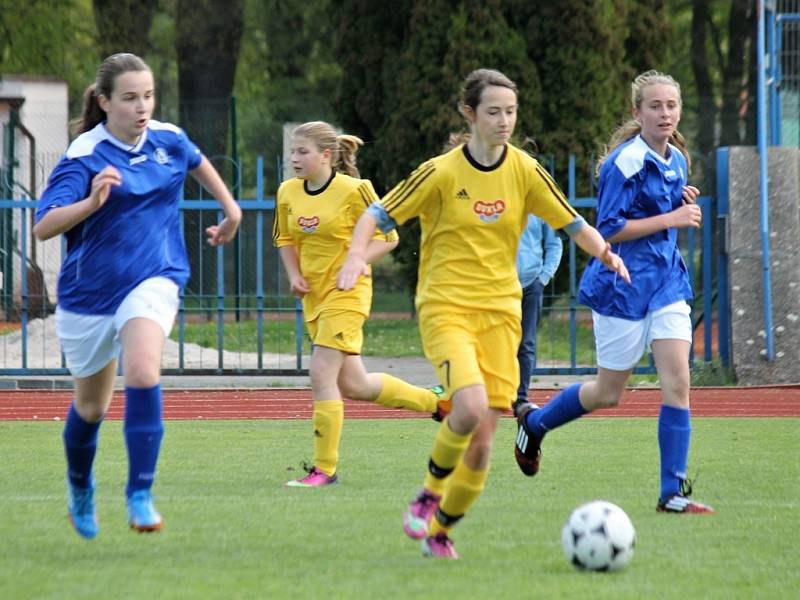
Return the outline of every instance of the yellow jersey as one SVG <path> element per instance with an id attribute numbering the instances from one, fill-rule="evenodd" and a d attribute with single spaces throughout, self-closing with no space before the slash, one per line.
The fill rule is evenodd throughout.
<path id="1" fill-rule="evenodd" d="M 530 155 L 507 143 L 501 157 L 495 165 L 487 167 L 475 162 L 464 144 L 425 162 L 389 192 L 380 202 L 393 221 L 401 224 L 417 215 L 420 219 L 421 233 L 418 286 L 416 296 L 417 308 L 428 305 L 465 313 L 493 311 L 520 314 L 521 289 L 516 271 L 516 256 L 519 239 L 531 212 L 556 229 L 561 229 L 575 220 L 578 215 L 545 169 Z"/>
<path id="2" fill-rule="evenodd" d="M 369 205 L 378 199 L 370 181 L 334 172 L 330 180 L 319 190 L 309 191 L 303 179 L 293 178 L 282 183 L 277 193 L 276 211 L 273 226 L 273 244 L 277 247 L 296 246 L 300 270 L 311 290 L 303 299 L 304 319 L 314 321 L 322 310 L 351 310 L 369 316 L 372 294 L 371 279 L 363 276 L 353 290 L 343 291 L 336 288 L 336 278 L 346 258 L 356 222 Z M 374 239 L 390 242 L 398 240 L 397 232 L 392 231 L 387 234 L 376 234 Z"/>

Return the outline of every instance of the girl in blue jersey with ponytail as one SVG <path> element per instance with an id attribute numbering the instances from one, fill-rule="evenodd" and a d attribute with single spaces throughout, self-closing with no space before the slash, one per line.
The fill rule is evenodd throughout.
<path id="1" fill-rule="evenodd" d="M 118 356 L 122 350 L 125 398 L 124 434 L 128 451 L 129 471 L 126 494 L 129 525 L 137 531 L 158 531 L 163 520 L 154 507 L 151 493 L 163 431 L 160 374 L 161 354 L 178 308 L 180 291 L 190 274 L 177 205 L 188 172 L 220 202 L 226 218 L 205 230 L 211 246 L 227 242 L 235 236 L 242 214 L 216 170 L 178 126 L 151 120 L 155 102 L 153 75 L 144 60 L 132 54 L 122 53 L 107 57 L 98 69 L 95 83 L 85 91 L 82 115 L 74 124 L 78 135 L 54 169 L 37 208 L 33 233 L 41 241 L 64 233 L 68 249 L 59 274 L 56 330 L 70 371 L 75 380 L 75 399 L 67 414 L 63 436 L 66 457 L 69 519 L 82 537 L 92 539 L 99 533 L 94 500 L 95 482 L 92 471 L 99 427 L 112 399 Z"/>
<path id="2" fill-rule="evenodd" d="M 680 85 L 669 76 L 652 70 L 639 75 L 632 84 L 633 119 L 619 128 L 611 137 L 607 154 L 601 160 L 598 189 L 597 228 L 628 267 L 632 284 L 622 283 L 616 274 L 595 259 L 590 260 L 581 281 L 579 300 L 592 309 L 598 366 L 597 380 L 568 387 L 540 410 L 530 404 L 520 412 L 515 452 L 518 464 L 526 476 L 538 473 L 542 437 L 549 431 L 594 410 L 618 405 L 631 372 L 649 346 L 652 352 L 661 384 L 662 404 L 657 425 L 660 454 L 660 492 L 655 510 L 667 513 L 714 513 L 711 508 L 688 498 L 692 489 L 686 475 L 691 430 L 689 403 L 690 382 L 689 355 L 693 332 L 688 301 L 693 298 L 688 272 L 677 245 L 677 229 L 701 226 L 701 210 L 695 203 L 699 190 L 686 184 L 690 156 L 677 127 L 681 114 Z"/>

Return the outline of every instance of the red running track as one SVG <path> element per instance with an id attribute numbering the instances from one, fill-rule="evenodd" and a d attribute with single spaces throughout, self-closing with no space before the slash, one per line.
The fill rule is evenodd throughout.
<path id="1" fill-rule="evenodd" d="M 311 415 L 311 394 L 309 389 L 241 389 L 209 390 L 205 389 L 179 390 L 170 389 L 164 391 L 164 418 L 169 419 L 309 419 Z M 800 417 L 800 385 L 786 386 L 727 388 L 694 388 L 691 393 L 692 413 L 694 417 Z M 72 397 L 72 391 L 34 390 L 0 392 L 0 420 L 56 420 L 64 417 Z M 660 392 L 656 389 L 633 389 L 627 390 L 619 407 L 592 413 L 596 417 L 640 417 L 657 416 L 660 405 Z M 387 418 L 428 418 L 428 416 L 403 410 L 389 409 L 370 403 L 345 400 L 345 416 L 350 419 Z M 108 414 L 109 419 L 122 419 L 124 400 L 121 392 L 116 394 Z M 531 399 L 542 406 L 560 390 L 537 390 L 531 393 Z"/>

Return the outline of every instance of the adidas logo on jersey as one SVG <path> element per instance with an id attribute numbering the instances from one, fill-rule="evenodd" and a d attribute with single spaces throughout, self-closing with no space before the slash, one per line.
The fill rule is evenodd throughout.
<path id="1" fill-rule="evenodd" d="M 469 194 L 467 193 L 466 189 L 462 188 L 459 192 L 456 193 L 455 198 L 461 200 L 469 200 L 470 198 Z"/>

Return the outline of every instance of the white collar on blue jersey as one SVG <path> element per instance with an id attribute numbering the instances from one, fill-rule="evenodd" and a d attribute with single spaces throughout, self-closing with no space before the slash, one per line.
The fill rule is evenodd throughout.
<path id="1" fill-rule="evenodd" d="M 136 144 L 132 145 L 126 143 L 113 136 L 107 128 L 106 125 L 106 121 L 101 124 L 106 139 L 111 143 L 121 149 L 131 153 L 139 153 L 147 138 L 148 127 L 146 127 Z"/>

